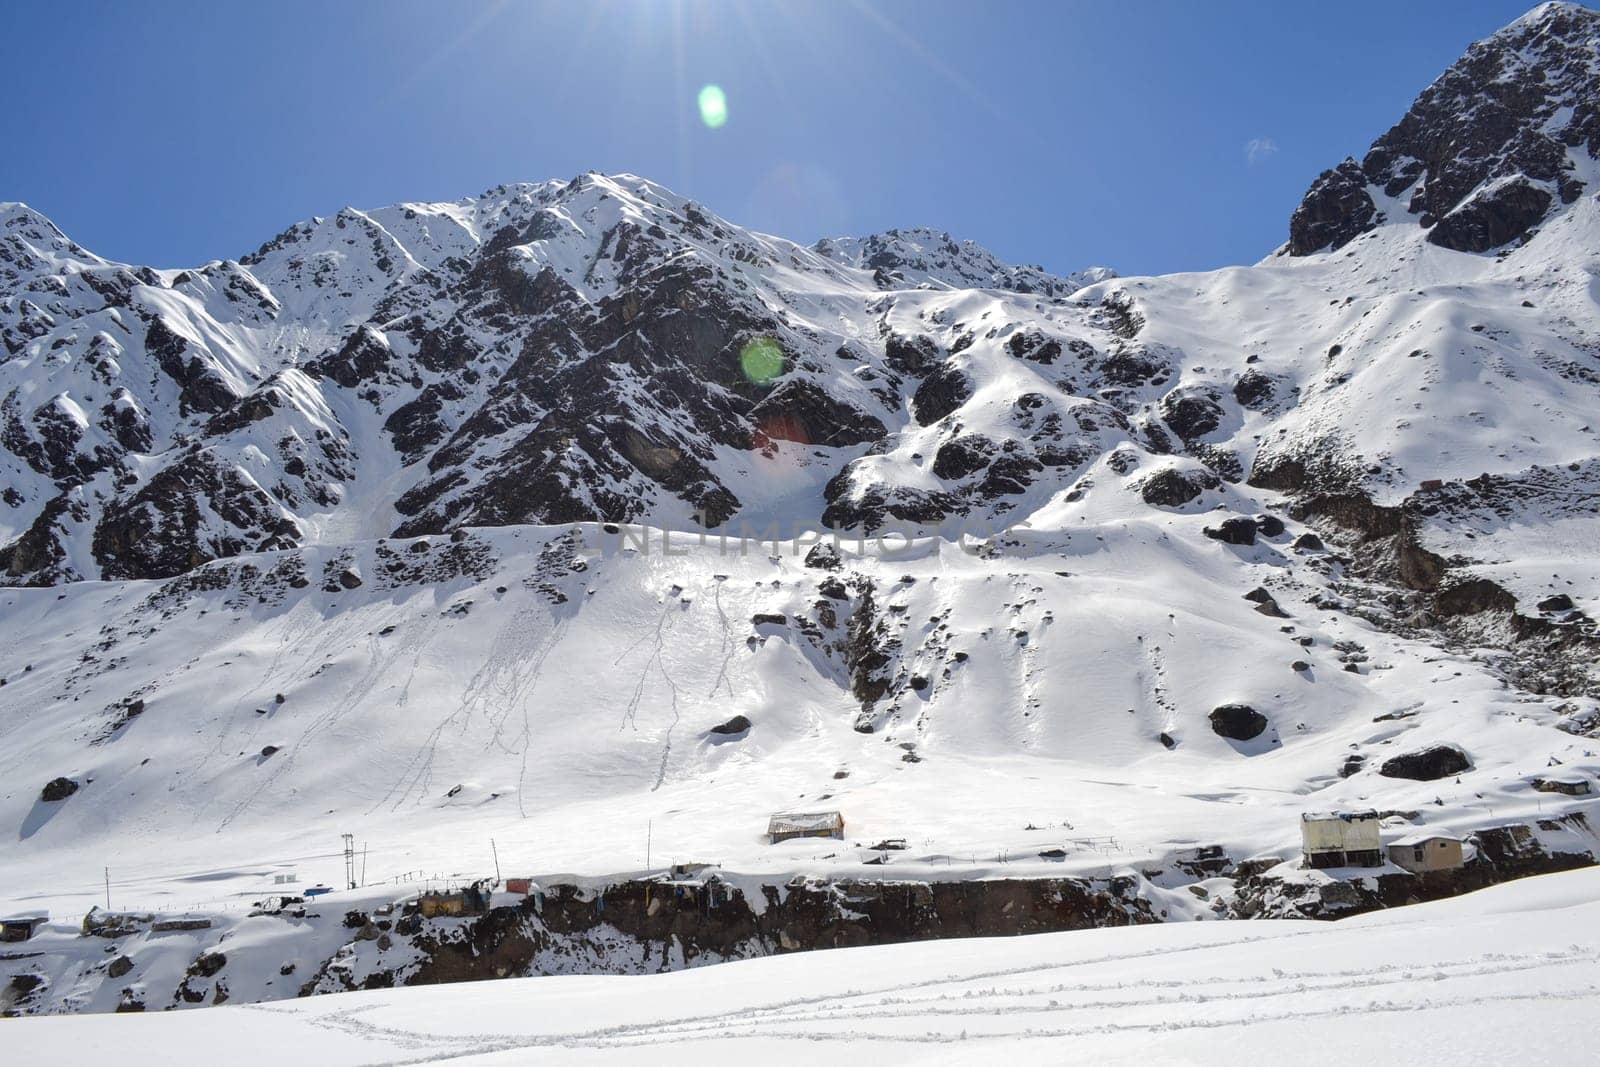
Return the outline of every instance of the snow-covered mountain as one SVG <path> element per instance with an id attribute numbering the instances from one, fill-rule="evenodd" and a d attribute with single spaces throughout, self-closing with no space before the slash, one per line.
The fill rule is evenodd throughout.
<path id="1" fill-rule="evenodd" d="M 1483 833 L 1517 822 L 1526 855 L 1484 845 L 1469 875 L 1480 882 L 1600 852 L 1579 816 L 1600 770 L 1595 614 L 1600 608 L 1600 14 L 1548 3 L 1467 52 L 1365 156 L 1319 176 L 1290 222 L 1288 243 L 1256 266 L 1143 279 L 1008 266 L 981 248 L 926 229 L 800 245 L 740 228 L 641 177 L 595 175 L 301 222 L 239 260 L 165 271 L 102 261 L 22 204 L 0 210 L 0 568 L 0 821 L 12 897 L 83 910 L 110 864 L 129 895 L 188 903 L 250 893 L 350 831 L 374 841 L 374 879 L 479 870 L 489 836 L 531 870 L 598 876 L 667 858 L 712 860 L 757 879 L 859 876 L 871 840 L 907 838 L 896 873 L 922 879 L 1073 873 L 1129 879 L 1147 916 L 1281 913 L 1326 906 L 1292 862 L 1301 810 L 1372 806 L 1396 829 Z M 850 841 L 765 845 L 767 812 L 821 806 L 846 812 Z M 72 956 L 50 980 L 102 1008 L 118 1001 L 102 972 Z M 1223 874 L 1182 858 L 1215 847 Z"/>
<path id="2" fill-rule="evenodd" d="M 871 270 L 735 227 L 644 179 L 585 175 L 571 181 L 502 188 L 462 202 L 345 212 L 292 227 L 249 256 L 188 272 L 134 269 L 97 260 L 21 204 L 6 208 L 5 429 L 7 570 L 14 583 L 173 576 L 209 559 L 294 545 L 512 523 L 643 519 L 722 526 L 731 518 L 817 517 L 822 484 L 868 446 L 888 441 L 908 420 L 905 401 L 943 357 L 938 339 L 916 324 L 924 304 L 881 292 Z M 1002 286 L 988 296 L 1010 321 L 1076 290 L 1081 282 L 1008 267 L 969 242 L 926 268 L 906 266 L 920 281 L 938 275 Z M 942 401 L 927 386 L 915 418 L 930 423 Z M 911 336 L 893 336 L 893 321 L 904 316 Z M 782 451 L 783 483 L 767 468 Z M 958 388 L 953 369 L 936 380 Z"/>

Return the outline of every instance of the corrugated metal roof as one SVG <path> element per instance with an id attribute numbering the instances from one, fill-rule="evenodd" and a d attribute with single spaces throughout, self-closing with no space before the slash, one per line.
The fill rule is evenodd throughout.
<path id="1" fill-rule="evenodd" d="M 1411 847 L 1431 841 L 1438 840 L 1462 843 L 1462 839 L 1451 834 L 1442 832 L 1414 832 L 1389 841 L 1389 845 L 1394 846 Z"/>
<path id="2" fill-rule="evenodd" d="M 1323 821 L 1340 820 L 1348 822 L 1353 821 L 1362 821 L 1379 818 L 1376 811 L 1370 810 L 1363 811 L 1333 812 L 1308 812 L 1302 814 L 1302 821 Z"/>

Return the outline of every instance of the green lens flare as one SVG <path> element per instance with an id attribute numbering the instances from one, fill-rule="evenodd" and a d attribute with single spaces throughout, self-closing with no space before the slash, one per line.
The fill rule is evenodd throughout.
<path id="1" fill-rule="evenodd" d="M 702 122 L 709 128 L 715 129 L 724 125 L 728 118 L 727 101 L 724 91 L 716 84 L 707 84 L 698 93 L 698 106 Z"/>
<path id="2" fill-rule="evenodd" d="M 742 371 L 748 380 L 755 384 L 766 385 L 784 372 L 784 353 L 778 342 L 768 337 L 756 337 L 742 347 L 739 357 Z"/>

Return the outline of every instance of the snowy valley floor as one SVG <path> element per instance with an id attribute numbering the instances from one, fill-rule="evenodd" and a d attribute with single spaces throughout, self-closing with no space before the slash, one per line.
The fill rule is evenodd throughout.
<path id="1" fill-rule="evenodd" d="M 231 1065 L 330 1062 L 358 1066 L 442 1062 L 478 1064 L 704 1062 L 708 1055 L 741 1062 L 814 1064 L 835 1057 L 904 1063 L 1246 1063 L 1292 1055 L 1297 1063 L 1547 1063 L 1583 1061 L 1600 1014 L 1600 869 L 1521 880 L 1468 896 L 1330 923 L 1296 921 L 1172 924 L 1003 939 L 950 941 L 805 953 L 642 977 L 550 977 L 333 995 L 282 1003 L 131 1016 L 97 1015 L 16 1019 L 3 1024 L 8 1062 L 34 1064 L 116 1062 L 121 1067 L 168 1064 L 206 1050 Z"/>

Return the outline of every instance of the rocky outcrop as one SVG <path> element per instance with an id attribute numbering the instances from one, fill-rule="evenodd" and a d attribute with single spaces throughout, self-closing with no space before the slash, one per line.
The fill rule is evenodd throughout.
<path id="1" fill-rule="evenodd" d="M 1223 521 L 1215 527 L 1206 527 L 1202 530 L 1205 536 L 1234 546 L 1250 546 L 1255 544 L 1258 527 L 1254 518 L 1234 517 Z"/>
<path id="2" fill-rule="evenodd" d="M 1291 255 L 1302 256 L 1328 248 L 1337 249 L 1376 225 L 1377 209 L 1367 190 L 1368 181 L 1361 167 L 1355 160 L 1347 158 L 1338 167 L 1324 172 L 1316 179 L 1291 217 L 1288 249 Z"/>
<path id="3" fill-rule="evenodd" d="M 107 505 L 94 532 L 93 551 L 107 579 L 165 578 L 179 575 L 203 563 L 243 552 L 290 547 L 299 543 L 299 527 L 278 504 L 238 467 L 219 464 L 212 455 L 197 451 L 163 469 L 131 495 Z"/>
<path id="4" fill-rule="evenodd" d="M 1175 508 L 1180 507 L 1200 497 L 1205 491 L 1217 488 L 1221 481 L 1209 472 L 1166 467 L 1156 472 L 1145 479 L 1139 486 L 1140 495 L 1145 502 L 1154 506 Z"/>
<path id="5" fill-rule="evenodd" d="M 1513 179 L 1481 191 L 1454 208 L 1434 225 L 1428 235 L 1429 242 L 1450 249 L 1466 252 L 1485 252 L 1524 236 L 1544 217 L 1552 202 L 1551 192 L 1521 179 Z"/>
<path id="6" fill-rule="evenodd" d="M 911 408 L 914 417 L 919 425 L 929 425 L 953 413 L 971 397 L 974 389 L 973 381 L 964 373 L 947 362 L 937 368 L 925 378 L 912 395 Z"/>
<path id="7" fill-rule="evenodd" d="M 556 885 L 517 906 L 495 908 L 466 924 L 421 922 L 409 937 L 417 962 L 397 970 L 379 969 L 355 984 L 326 966 L 303 985 L 302 993 L 488 979 L 560 971 L 560 959 L 597 955 L 603 969 L 633 973 L 779 953 L 958 937 L 1001 936 L 1154 923 L 1161 920 L 1132 877 L 1105 878 L 999 879 L 967 882 L 804 880 L 761 887 L 763 904 L 754 907 L 742 889 L 713 878 L 688 887 L 641 881 L 619 882 L 597 891 Z"/>
<path id="8" fill-rule="evenodd" d="M 1461 774 L 1471 769 L 1472 763 L 1458 746 L 1443 744 L 1391 757 L 1380 766 L 1378 773 L 1386 777 L 1425 781 L 1431 781 Z"/>
<path id="9" fill-rule="evenodd" d="M 1472 45 L 1464 56 L 1421 93 L 1401 121 L 1377 140 L 1359 164 L 1350 159 L 1318 178 L 1291 219 L 1288 252 L 1297 256 L 1339 247 L 1376 223 L 1376 207 L 1366 188 L 1379 187 L 1387 197 L 1405 197 L 1407 211 L 1429 230 L 1429 242 L 1460 251 L 1483 252 L 1523 237 L 1547 216 L 1555 203 L 1570 204 L 1582 194 L 1585 184 L 1573 156 L 1600 157 L 1600 77 L 1600 14 L 1575 4 L 1545 3 L 1493 36 Z"/>

